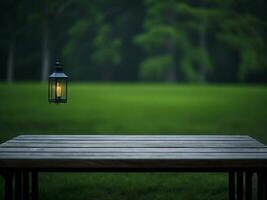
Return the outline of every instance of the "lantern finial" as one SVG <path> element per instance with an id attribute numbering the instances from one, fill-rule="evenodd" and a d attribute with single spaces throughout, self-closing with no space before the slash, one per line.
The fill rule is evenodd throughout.
<path id="1" fill-rule="evenodd" d="M 58 60 L 57 60 L 55 64 L 56 70 L 57 71 L 63 71 L 63 67 L 61 62 Z"/>

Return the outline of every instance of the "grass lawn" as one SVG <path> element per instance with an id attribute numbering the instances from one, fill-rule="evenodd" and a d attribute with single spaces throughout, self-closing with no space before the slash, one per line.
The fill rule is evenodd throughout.
<path id="1" fill-rule="evenodd" d="M 0 85 L 0 143 L 19 134 L 131 134 L 246 134 L 254 137 L 267 145 L 267 87 L 261 86 L 227 86 L 223 85 L 215 86 L 178 85 L 144 84 L 71 84 L 69 90 L 69 102 L 64 105 L 56 105 L 47 103 L 47 85 L 35 84 L 29 84 Z M 166 200 L 189 199 L 203 200 L 214 199 L 218 200 L 227 199 L 227 174 L 91 174 L 56 174 L 42 173 L 40 179 L 40 200 L 47 200 L 90 200 L 116 200 L 120 199 L 127 200 Z M 2 195 L 3 183 L 1 178 L 0 183 L 0 195 Z"/>

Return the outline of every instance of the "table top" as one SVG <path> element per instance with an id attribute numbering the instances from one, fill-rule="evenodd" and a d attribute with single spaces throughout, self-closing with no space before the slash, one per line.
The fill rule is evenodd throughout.
<path id="1" fill-rule="evenodd" d="M 150 171 L 185 170 L 200 171 L 205 169 L 210 170 L 219 170 L 239 168 L 267 168 L 267 146 L 248 136 L 238 135 L 21 135 L 19 136 L 0 144 L 0 169 L 5 168 L 58 169 L 73 169 L 100 170 L 106 171 L 119 170 Z"/>

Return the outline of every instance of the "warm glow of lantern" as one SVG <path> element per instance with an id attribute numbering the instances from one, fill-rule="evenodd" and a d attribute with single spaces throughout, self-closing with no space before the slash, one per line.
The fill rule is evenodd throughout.
<path id="1" fill-rule="evenodd" d="M 63 71 L 63 67 L 62 65 L 58 60 L 55 65 L 55 69 L 48 78 L 48 102 L 51 103 L 55 103 L 57 104 L 62 103 L 66 103 L 67 101 L 67 81 L 68 77 Z"/>
<path id="2" fill-rule="evenodd" d="M 56 87 L 56 97 L 59 98 L 62 96 L 62 90 L 61 86 L 59 82 L 57 82 Z"/>

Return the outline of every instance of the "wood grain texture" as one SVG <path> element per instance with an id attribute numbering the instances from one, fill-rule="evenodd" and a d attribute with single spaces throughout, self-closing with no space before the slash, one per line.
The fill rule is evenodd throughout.
<path id="1" fill-rule="evenodd" d="M 58 140 L 63 141 L 67 140 L 74 141 L 84 141 L 88 140 L 93 141 L 202 141 L 200 140 L 207 141 L 258 141 L 248 136 L 241 136 L 235 135 L 231 136 L 223 135 L 198 135 L 194 136 L 186 135 L 178 135 L 180 136 L 174 135 L 130 135 L 23 135 L 16 137 L 13 139 L 14 141 L 19 140 L 19 141 L 24 140 L 36 141 L 41 140 L 57 141 Z"/>
<path id="2" fill-rule="evenodd" d="M 206 168 L 233 168 L 237 167 L 260 168 L 267 168 L 267 146 L 248 136 L 212 135 L 119 135 L 21 135 L 10 140 L 0 145 L 0 168 L 21 168 L 25 167 L 30 168 L 78 168 L 94 169 L 98 168 L 117 169 L 125 169 L 129 168 L 134 169 L 145 168 L 149 169 L 172 168 L 178 169 L 183 168 L 197 169 Z"/>
<path id="3" fill-rule="evenodd" d="M 263 147 L 259 148 L 206 148 L 153 148 L 101 148 L 85 148 L 81 147 L 71 148 L 73 147 L 67 148 L 38 148 L 34 147 L 28 148 L 23 148 L 17 147 L 19 148 L 7 147 L 0 147 L 0 153 L 17 152 L 25 152 L 23 153 L 30 152 L 48 152 L 61 153 L 59 152 L 73 153 L 77 152 L 84 153 L 98 153 L 96 152 L 103 153 L 151 153 L 155 152 L 162 153 L 170 153 L 174 152 L 179 153 L 196 153 L 200 152 L 207 153 L 222 153 L 226 152 L 235 153 L 267 153 L 267 148 Z"/>

